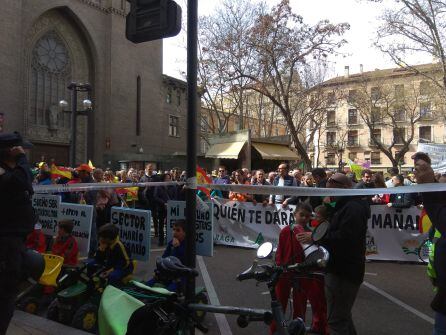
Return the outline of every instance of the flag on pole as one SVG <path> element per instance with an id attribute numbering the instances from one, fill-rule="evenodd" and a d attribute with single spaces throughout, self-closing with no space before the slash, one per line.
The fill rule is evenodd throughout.
<path id="1" fill-rule="evenodd" d="M 95 168 L 91 160 L 88 161 L 88 165 L 93 171 Z"/>
<path id="2" fill-rule="evenodd" d="M 208 177 L 204 169 L 200 168 L 202 167 L 197 166 L 196 173 L 197 180 L 197 184 L 212 184 L 212 181 L 210 177 Z M 209 199 L 210 196 L 210 190 L 207 188 L 198 186 L 197 189 L 201 191 L 206 194 Z"/>
<path id="3" fill-rule="evenodd" d="M 361 174 L 364 167 L 360 165 L 355 163 L 349 159 L 348 161 L 348 165 L 353 173 L 354 173 L 357 180 L 361 179 Z"/>
<path id="4" fill-rule="evenodd" d="M 370 169 L 371 167 L 371 162 L 372 161 L 368 160 L 360 165 L 362 166 L 362 167 L 366 169 Z"/>
<path id="5" fill-rule="evenodd" d="M 56 179 L 60 177 L 64 177 L 70 179 L 72 179 L 72 175 L 71 171 L 67 168 L 63 167 L 57 167 L 54 163 L 51 167 L 50 173 L 51 175 L 51 179 Z"/>
<path id="6" fill-rule="evenodd" d="M 425 210 L 424 208 L 421 212 L 419 222 L 419 232 L 422 233 L 428 233 L 432 225 L 432 223 L 430 219 Z"/>

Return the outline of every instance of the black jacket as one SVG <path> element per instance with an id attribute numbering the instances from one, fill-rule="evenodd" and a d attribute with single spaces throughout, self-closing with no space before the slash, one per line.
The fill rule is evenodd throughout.
<path id="1" fill-rule="evenodd" d="M 31 198 L 33 194 L 32 182 L 32 178 L 29 166 L 25 154 L 21 154 L 17 156 L 17 164 L 15 168 L 11 169 L 4 163 L 0 162 L 0 236 L 17 236 L 24 237 L 33 230 L 34 225 L 36 221 L 36 217 L 32 205 Z"/>
<path id="2" fill-rule="evenodd" d="M 156 205 L 154 201 L 153 195 L 155 190 L 155 187 L 148 187 L 142 188 L 142 187 L 138 189 L 138 198 L 141 205 L 145 208 L 150 209 L 154 209 Z M 148 176 L 146 174 L 141 178 L 140 182 L 144 183 L 147 182 L 158 182 L 160 177 L 156 175 Z"/>
<path id="3" fill-rule="evenodd" d="M 332 273 L 349 280 L 354 283 L 359 284 L 363 281 L 365 269 L 365 262 L 366 240 L 367 222 L 370 216 L 370 207 L 367 202 L 358 197 L 342 197 L 336 204 L 327 235 L 322 242 L 322 245 L 326 247 L 330 254 L 330 258 L 327 268 L 327 272 Z"/>

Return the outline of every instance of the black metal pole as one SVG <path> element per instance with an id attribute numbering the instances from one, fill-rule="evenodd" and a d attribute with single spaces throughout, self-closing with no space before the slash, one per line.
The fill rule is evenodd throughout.
<path id="1" fill-rule="evenodd" d="M 69 164 L 71 167 L 75 167 L 76 161 L 75 162 L 76 156 L 76 140 L 77 124 L 76 119 L 77 115 L 77 87 L 75 83 L 71 83 L 68 87 L 71 91 L 71 130 L 70 147 L 70 151 Z"/>
<path id="2" fill-rule="evenodd" d="M 186 207 L 186 220 L 187 224 L 186 231 L 186 262 L 189 267 L 195 268 L 196 264 L 196 250 L 195 246 L 196 232 L 196 172 L 197 160 L 196 156 L 197 148 L 197 28 L 198 6 L 197 0 L 188 0 L 187 19 L 187 76 L 188 112 L 187 121 L 187 172 Z M 186 291 L 186 299 L 192 301 L 195 294 L 195 278 L 193 277 L 187 280 Z"/>

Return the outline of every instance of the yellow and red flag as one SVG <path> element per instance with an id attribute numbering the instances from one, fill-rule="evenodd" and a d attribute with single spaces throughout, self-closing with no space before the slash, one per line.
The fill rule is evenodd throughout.
<path id="1" fill-rule="evenodd" d="M 51 172 L 51 179 L 56 179 L 60 177 L 64 177 L 70 179 L 72 179 L 72 174 L 70 170 L 68 168 L 64 167 L 57 167 L 54 163 L 51 167 L 50 174 Z"/>
<path id="2" fill-rule="evenodd" d="M 197 184 L 212 184 L 212 182 L 211 178 L 207 176 L 206 171 L 199 166 L 197 166 L 196 173 L 197 180 Z M 201 191 L 207 195 L 209 198 L 210 196 L 210 190 L 207 188 L 198 186 L 197 189 Z"/>
<path id="3" fill-rule="evenodd" d="M 432 223 L 430 219 L 425 210 L 424 208 L 421 212 L 420 218 L 419 221 L 419 229 L 420 233 L 428 233 L 432 225 Z"/>

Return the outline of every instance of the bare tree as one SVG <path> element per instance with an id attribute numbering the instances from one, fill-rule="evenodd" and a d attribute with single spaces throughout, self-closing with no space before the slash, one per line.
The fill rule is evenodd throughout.
<path id="1" fill-rule="evenodd" d="M 423 89 L 420 85 L 413 80 L 409 82 L 406 80 L 404 84 L 387 83 L 383 80 L 378 80 L 372 81 L 365 78 L 355 92 L 354 97 L 350 97 L 349 103 L 356 108 L 361 118 L 367 127 L 370 134 L 370 146 L 376 147 L 388 157 L 394 167 L 397 167 L 403 160 L 405 155 L 409 150 L 415 136 L 417 123 L 424 119 L 434 119 L 438 111 L 434 108 L 437 90 L 431 90 L 429 85 Z M 390 137 L 386 137 L 380 132 L 385 129 L 390 130 Z"/>
<path id="2" fill-rule="evenodd" d="M 443 100 L 446 100 L 446 57 L 445 53 L 446 3 L 444 0 L 393 0 L 394 6 L 385 10 L 381 18 L 383 23 L 377 33 L 377 37 L 376 46 L 383 52 L 390 56 L 397 66 L 409 68 L 417 73 L 432 81 L 433 85 L 443 94 Z M 426 71 L 422 68 L 414 66 L 410 59 L 416 56 L 423 56 L 427 55 L 430 59 L 434 59 L 434 64 Z M 368 0 L 374 2 L 383 2 L 383 0 Z"/>
<path id="3" fill-rule="evenodd" d="M 260 93 L 269 99 L 279 110 L 286 123 L 296 150 L 301 157 L 307 168 L 311 167 L 311 161 L 308 155 L 305 140 L 305 134 L 301 133 L 307 126 L 310 120 L 309 115 L 304 115 L 302 111 L 308 110 L 310 99 L 315 90 L 305 82 L 306 74 L 310 68 L 309 61 L 318 61 L 322 63 L 330 54 L 335 53 L 337 49 L 346 42 L 340 38 L 349 27 L 347 23 L 333 24 L 327 21 L 322 21 L 312 26 L 303 23 L 302 17 L 293 13 L 289 4 L 289 0 L 283 0 L 268 13 L 259 15 L 253 28 L 249 30 L 248 44 L 255 53 L 256 62 L 242 69 L 238 69 L 234 74 L 238 74 L 237 78 L 245 78 L 249 80 L 244 87 Z M 313 100 L 314 105 L 309 107 L 317 111 L 318 100 Z"/>
<path id="4" fill-rule="evenodd" d="M 229 120 L 238 115 L 239 129 L 244 129 L 246 105 L 246 85 L 247 79 L 241 77 L 235 78 L 231 75 L 235 72 L 244 72 L 246 67 L 255 62 L 253 53 L 246 44 L 248 31 L 254 25 L 256 17 L 261 14 L 265 6 L 261 3 L 253 4 L 246 0 L 225 0 L 212 16 L 201 17 L 199 31 L 199 65 L 198 70 L 199 84 L 203 90 L 202 98 L 205 108 L 214 113 L 213 117 L 205 118 L 203 122 L 211 133 L 227 132 Z"/>

